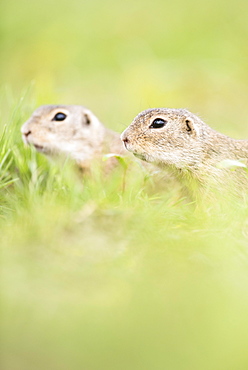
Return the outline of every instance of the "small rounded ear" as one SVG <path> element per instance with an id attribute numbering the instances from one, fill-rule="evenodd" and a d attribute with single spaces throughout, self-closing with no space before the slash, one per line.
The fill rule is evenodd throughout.
<path id="1" fill-rule="evenodd" d="M 83 122 L 87 125 L 90 125 L 91 124 L 91 120 L 90 116 L 86 113 L 85 112 L 84 117 L 85 121 Z"/>
<path id="2" fill-rule="evenodd" d="M 196 132 L 193 120 L 192 119 L 187 117 L 187 118 L 184 119 L 184 125 L 186 132 L 190 135 L 195 135 L 196 133 Z"/>

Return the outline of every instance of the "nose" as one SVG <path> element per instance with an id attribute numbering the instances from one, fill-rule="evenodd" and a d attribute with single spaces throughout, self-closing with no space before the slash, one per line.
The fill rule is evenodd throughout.
<path id="1" fill-rule="evenodd" d="M 29 130 L 24 132 L 23 131 L 23 135 L 26 137 L 28 137 L 31 133 L 31 131 Z"/>
<path id="2" fill-rule="evenodd" d="M 26 128 L 24 124 L 22 128 L 21 129 L 21 130 L 23 141 L 26 144 L 28 144 L 30 139 L 29 136 L 32 132 L 31 131 L 27 126 Z"/>
<path id="3" fill-rule="evenodd" d="M 125 147 L 127 148 L 127 144 L 129 143 L 129 139 L 128 139 L 126 134 L 125 133 L 124 131 L 121 136 L 121 140 L 122 140 Z"/>
<path id="4" fill-rule="evenodd" d="M 22 135 L 28 137 L 31 133 L 30 126 L 29 128 L 30 124 L 29 126 L 29 121 L 26 122 L 22 125 L 21 130 Z"/>
<path id="5" fill-rule="evenodd" d="M 121 139 L 124 143 L 128 143 L 129 142 L 129 138 L 128 140 L 126 133 L 126 130 L 122 132 L 124 133 L 121 134 Z"/>
<path id="6" fill-rule="evenodd" d="M 122 140 L 126 145 L 129 141 L 130 140 L 126 137 L 123 137 L 125 138 L 122 138 Z"/>

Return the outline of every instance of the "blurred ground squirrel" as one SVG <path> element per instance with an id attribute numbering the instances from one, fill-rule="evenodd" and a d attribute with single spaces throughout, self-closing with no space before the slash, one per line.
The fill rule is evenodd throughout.
<path id="1" fill-rule="evenodd" d="M 80 167 L 84 170 L 88 170 L 91 166 L 93 161 L 97 161 L 102 164 L 102 157 L 106 154 L 111 153 L 120 154 L 125 154 L 125 150 L 120 139 L 119 134 L 107 129 L 90 110 L 82 106 L 72 105 L 45 105 L 36 109 L 28 121 L 24 123 L 21 129 L 23 140 L 26 144 L 32 145 L 40 152 L 50 156 L 58 154 L 63 154 L 75 160 Z M 115 158 L 110 158 L 102 165 L 107 168 L 112 168 L 117 162 Z"/>
<path id="2" fill-rule="evenodd" d="M 144 160 L 165 168 L 172 169 L 173 173 L 181 179 L 192 180 L 197 183 L 206 184 L 206 180 L 210 180 L 214 183 L 227 183 L 232 179 L 236 185 L 240 185 L 244 188 L 248 188 L 248 175 L 243 168 L 237 168 L 234 172 L 229 168 L 220 168 L 219 164 L 225 160 L 245 160 L 247 165 L 248 157 L 248 140 L 235 140 L 215 131 L 202 121 L 199 117 L 184 109 L 155 108 L 146 110 L 142 112 L 135 118 L 130 126 L 122 133 L 121 137 L 127 150 L 131 151 L 135 155 Z"/>

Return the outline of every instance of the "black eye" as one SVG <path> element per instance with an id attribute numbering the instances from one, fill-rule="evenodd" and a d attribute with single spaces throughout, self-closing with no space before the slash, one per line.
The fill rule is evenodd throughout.
<path id="1" fill-rule="evenodd" d="M 65 120 L 67 116 L 66 115 L 66 114 L 60 112 L 56 114 L 52 120 L 53 121 L 61 121 Z"/>
<path id="2" fill-rule="evenodd" d="M 90 125 L 91 121 L 89 115 L 87 114 L 85 114 L 86 124 L 89 125 Z"/>
<path id="3" fill-rule="evenodd" d="M 156 118 L 149 127 L 150 128 L 161 128 L 165 126 L 167 122 L 167 121 L 164 120 L 160 118 Z"/>

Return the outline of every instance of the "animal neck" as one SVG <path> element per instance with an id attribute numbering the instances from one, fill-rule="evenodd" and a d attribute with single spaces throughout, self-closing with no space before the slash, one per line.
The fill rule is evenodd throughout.
<path id="1" fill-rule="evenodd" d="M 202 162 L 207 168 L 210 164 L 211 167 L 218 165 L 221 161 L 226 160 L 231 160 L 248 159 L 248 140 L 237 140 L 224 135 L 214 131 L 212 133 L 207 139 L 202 150 L 203 155 Z"/>

